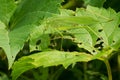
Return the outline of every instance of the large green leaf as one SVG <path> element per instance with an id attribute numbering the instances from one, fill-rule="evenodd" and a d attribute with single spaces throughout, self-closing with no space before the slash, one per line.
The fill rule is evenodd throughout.
<path id="1" fill-rule="evenodd" d="M 119 26 L 119 16 L 114 10 L 109 8 L 109 9 L 100 8 L 89 6 L 88 5 L 87 9 L 80 8 L 76 10 L 73 14 L 74 15 L 69 14 L 68 15 L 68 11 L 65 12 L 65 10 L 64 10 L 64 14 L 61 15 L 60 18 L 54 20 L 53 19 L 54 23 L 52 21 L 52 27 L 54 27 L 54 26 L 59 30 L 65 30 L 69 32 L 70 34 L 74 35 L 75 41 L 78 45 L 80 48 L 84 48 L 89 51 L 93 54 L 95 53 L 99 53 L 99 49 L 100 50 L 104 48 L 106 48 L 105 49 L 110 47 L 115 49 L 112 45 L 116 43 L 112 43 L 114 42 L 118 43 L 117 44 L 113 46 L 115 46 L 117 47 L 116 50 L 119 46 L 120 45 L 116 45 L 119 43 L 119 34 L 117 34 L 119 31 L 118 24 Z M 87 17 L 89 19 L 84 19 Z M 72 13 L 70 10 L 69 12 Z M 88 24 L 85 23 L 87 22 Z M 67 15 L 66 13 L 67 12 Z M 65 14 L 65 17 L 64 15 Z M 85 21 L 86 20 L 88 21 Z M 82 21 L 84 22 L 81 22 Z"/>
<path id="2" fill-rule="evenodd" d="M 0 0 L 0 20 L 6 24 L 4 25 L 8 25 L 10 19 L 13 14 L 13 13 L 15 9 L 15 5 L 13 0 Z"/>
<path id="3" fill-rule="evenodd" d="M 110 9 L 106 10 L 102 8 L 97 8 L 89 6 L 88 6 L 86 10 L 82 9 L 78 9 L 77 12 L 77 16 L 87 16 L 85 15 L 92 17 L 101 22 L 101 23 L 93 25 L 91 26 L 93 27 L 89 27 L 92 29 L 96 32 L 96 35 L 101 34 L 98 30 L 101 29 L 103 29 L 105 33 L 104 36 L 106 33 L 106 37 L 109 37 L 114 30 L 115 28 L 118 24 L 118 19 L 119 19 L 117 15 L 114 10 Z M 95 28 L 96 28 L 98 29 L 93 29 Z"/>
<path id="4" fill-rule="evenodd" d="M 51 0 L 53 1 L 49 0 L 23 0 L 19 6 L 18 7 L 14 15 L 11 20 L 11 24 L 10 28 L 12 29 L 12 28 L 17 26 L 17 27 L 21 26 L 36 23 L 34 24 L 39 24 L 41 21 L 43 19 L 55 14 L 55 13 L 59 13 L 58 8 L 59 5 L 61 1 L 59 0 Z"/>
<path id="5" fill-rule="evenodd" d="M 37 50 L 35 49 L 37 45 L 35 44 L 39 41 L 41 41 L 40 46 L 38 44 L 39 48 L 39 49 L 44 50 L 42 49 L 47 49 L 50 42 L 49 35 L 50 34 L 55 32 L 62 33 L 58 31 L 61 30 L 65 30 L 71 28 L 75 28 L 71 25 L 78 24 L 83 24 L 85 25 L 97 23 L 97 22 L 99 22 L 94 19 L 90 17 L 85 16 L 81 17 L 68 16 L 66 12 L 65 15 L 67 16 L 62 15 L 64 16 L 58 16 L 60 15 L 52 17 L 48 19 L 46 20 L 48 21 L 43 22 L 45 23 L 41 25 L 36 28 L 31 35 L 30 40 L 31 49 L 33 50 Z"/>
<path id="6" fill-rule="evenodd" d="M 67 19 L 67 23 L 66 21 L 65 24 L 63 20 L 59 22 L 63 23 L 62 26 L 60 26 L 59 27 L 60 30 L 61 28 L 64 30 L 67 30 L 70 34 L 74 35 L 74 41 L 79 44 L 77 45 L 81 48 L 83 48 L 87 50 L 93 54 L 95 53 L 99 53 L 99 50 L 105 48 L 105 49 L 110 47 L 113 48 L 113 46 L 112 46 L 114 41 L 118 44 L 119 42 L 119 38 L 120 38 L 117 33 L 119 32 L 119 27 L 118 29 L 119 21 L 119 17 L 117 13 L 113 10 L 109 8 L 110 9 L 99 8 L 88 6 L 87 9 L 82 9 L 84 8 L 77 9 L 75 13 L 73 14 L 76 15 L 71 17 L 75 17 L 73 19 L 77 17 L 78 17 L 78 20 L 83 19 L 79 17 L 82 17 L 87 16 L 89 18 L 89 17 L 98 22 L 94 23 L 89 21 L 89 19 L 87 19 L 84 18 L 83 21 L 86 20 L 85 22 L 87 22 L 87 20 L 88 20 L 89 24 L 83 24 L 79 22 L 79 24 L 76 20 L 76 18 L 73 22 L 71 19 Z M 76 23 L 72 23 L 75 21 L 76 21 Z M 70 25 L 67 24 L 68 21 L 69 23 Z M 56 25 L 60 24 L 59 23 L 58 21 L 58 23 Z M 69 28 L 65 28 L 66 27 L 70 27 Z M 117 46 L 117 47 L 118 48 L 120 46 Z M 114 38 L 115 40 L 112 39 Z M 70 14 L 69 16 L 71 16 Z M 62 27 L 64 27 L 64 29 L 63 28 Z M 62 19 L 62 16 L 61 17 Z M 57 20 L 56 21 L 57 23 Z M 90 24 L 91 23 L 93 24 Z M 98 47 L 95 47 L 96 46 Z"/>
<path id="7" fill-rule="evenodd" d="M 17 54 L 23 46 L 25 41 L 27 40 L 30 34 L 37 24 L 40 24 L 43 19 L 51 16 L 54 14 L 56 14 L 60 11 L 58 11 L 58 7 L 60 3 L 60 0 L 52 0 L 54 1 L 48 0 L 23 0 L 20 5 L 19 5 L 14 13 L 14 14 L 11 19 L 10 24 L 10 26 L 6 26 L 5 27 L 4 23 L 0 22 L 0 27 L 4 27 L 2 28 L 0 28 L 0 42 L 1 40 L 0 44 L 1 42 L 0 48 L 1 46 L 4 50 L 7 56 L 9 64 L 9 68 L 11 67 L 14 60 Z M 1 1 L 5 2 L 2 0 L 1 0 Z M 2 14 L 4 14 L 3 12 Z M 7 27 L 7 29 L 5 28 Z M 1 3 L 2 5 L 2 2 Z M 50 7 L 47 7 L 48 6 Z M 9 13 L 8 14 L 9 16 Z"/>
<path id="8" fill-rule="evenodd" d="M 110 40 L 112 39 L 108 38 L 114 35 L 112 35 L 115 31 L 116 33 L 116 29 L 118 26 L 119 22 L 119 18 L 116 12 L 113 10 L 109 8 L 110 9 L 106 10 L 102 8 L 101 9 L 93 7 L 88 6 L 87 10 L 85 11 L 82 10 L 78 15 L 82 14 L 82 16 L 85 15 L 93 16 L 95 18 L 99 21 L 101 22 L 101 23 L 89 26 L 88 28 L 98 37 L 103 39 L 104 45 L 105 46 L 107 47 L 111 45 L 113 43 L 110 43 Z M 114 36 L 116 36 L 115 34 Z M 87 14 L 84 14 L 85 13 Z"/>
<path id="9" fill-rule="evenodd" d="M 42 52 L 35 54 L 29 56 L 23 57 L 14 63 L 13 67 L 12 78 L 13 76 L 12 80 L 16 80 L 18 76 L 19 76 L 24 72 L 30 69 L 39 67 L 40 66 L 46 67 L 50 66 L 54 66 L 52 65 L 56 66 L 61 64 L 65 67 L 67 68 L 70 64 L 80 61 L 79 62 L 83 61 L 81 62 L 87 62 L 91 60 L 92 59 L 92 55 L 83 53 L 75 52 L 67 52 L 52 50 L 54 51 L 48 51 Z"/>

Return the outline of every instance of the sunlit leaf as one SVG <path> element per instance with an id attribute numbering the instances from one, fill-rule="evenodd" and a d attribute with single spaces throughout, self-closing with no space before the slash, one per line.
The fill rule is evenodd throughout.
<path id="1" fill-rule="evenodd" d="M 15 62 L 13 66 L 13 70 L 12 74 L 13 78 L 12 80 L 16 80 L 18 76 L 19 76 L 24 72 L 30 69 L 35 68 L 42 66 L 44 67 L 53 66 L 53 65 L 56 66 L 61 64 L 66 68 L 71 64 L 75 62 L 87 62 L 91 60 L 92 59 L 92 55 L 83 53 L 75 52 L 67 52 L 52 50 L 54 51 L 46 51 L 35 54 L 28 56 L 22 58 Z"/>
<path id="2" fill-rule="evenodd" d="M 77 9 L 77 13 L 76 16 L 89 16 L 99 21 L 100 23 L 90 25 L 86 26 L 85 25 L 85 29 L 89 32 L 93 42 L 92 43 L 93 46 L 97 45 L 95 44 L 99 44 L 101 43 L 104 49 L 105 48 L 111 46 L 112 43 L 110 43 L 110 39 L 111 41 L 110 37 L 114 35 L 111 34 L 113 34 L 118 25 L 119 19 L 119 17 L 118 17 L 116 12 L 114 10 L 110 9 L 104 10 L 106 9 L 100 8 L 99 8 L 88 6 L 86 10 L 82 9 Z"/>

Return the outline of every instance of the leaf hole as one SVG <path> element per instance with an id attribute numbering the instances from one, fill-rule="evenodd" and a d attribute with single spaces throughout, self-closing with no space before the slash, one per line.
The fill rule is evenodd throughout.
<path id="1" fill-rule="evenodd" d="M 105 42 L 100 42 L 100 46 L 101 45 Z"/>
<path id="2" fill-rule="evenodd" d="M 65 31 L 64 29 L 63 33 L 67 33 L 66 29 Z"/>
<path id="3" fill-rule="evenodd" d="M 91 52 L 95 53 L 97 51 L 94 50 Z"/>
<path id="4" fill-rule="evenodd" d="M 98 48 L 99 46 L 99 44 L 94 45 L 95 48 Z"/>
<path id="5" fill-rule="evenodd" d="M 36 45 L 40 45 L 41 41 L 42 40 L 38 40 L 36 43 Z"/>
<path id="6" fill-rule="evenodd" d="M 98 32 L 102 32 L 103 30 L 104 29 L 99 29 Z"/>
<path id="7" fill-rule="evenodd" d="M 118 27 L 119 29 L 120 27 L 120 23 Z"/>
<path id="8" fill-rule="evenodd" d="M 80 42 L 79 45 L 82 45 L 84 43 Z"/>
<path id="9" fill-rule="evenodd" d="M 37 45 L 36 48 L 37 49 L 38 49 Z"/>
<path id="10" fill-rule="evenodd" d="M 76 54 L 75 56 L 80 56 Z"/>
<path id="11" fill-rule="evenodd" d="M 115 43 L 114 39 L 113 42 L 114 43 Z"/>
<path id="12" fill-rule="evenodd" d="M 96 41 L 102 40 L 100 38 L 96 38 L 98 39 Z"/>
<path id="13" fill-rule="evenodd" d="M 102 50 L 103 48 L 103 43 L 105 42 L 100 42 L 99 44 L 96 44 L 93 46 L 99 50 Z"/>
<path id="14" fill-rule="evenodd" d="M 104 39 L 102 37 L 98 37 L 100 38 L 97 38 L 96 42 Z"/>

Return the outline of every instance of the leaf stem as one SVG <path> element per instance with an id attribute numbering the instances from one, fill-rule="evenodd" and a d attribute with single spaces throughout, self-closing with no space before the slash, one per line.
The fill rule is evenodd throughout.
<path id="1" fill-rule="evenodd" d="M 108 76 L 108 80 L 112 80 L 112 74 L 110 65 L 108 59 L 105 59 L 104 62 L 107 68 Z"/>
<path id="2" fill-rule="evenodd" d="M 86 72 L 87 68 L 87 63 L 85 62 L 83 63 L 84 71 L 84 80 L 87 80 L 87 76 Z"/>

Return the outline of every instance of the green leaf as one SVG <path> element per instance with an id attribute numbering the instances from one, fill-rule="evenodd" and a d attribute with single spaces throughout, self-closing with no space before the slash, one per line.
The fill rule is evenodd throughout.
<path id="1" fill-rule="evenodd" d="M 84 24 L 85 25 L 97 23 L 97 21 L 91 17 L 85 16 L 77 17 L 79 16 L 61 16 L 57 18 L 55 18 L 54 17 L 53 22 L 58 21 L 66 23 L 79 24 Z"/>
<path id="2" fill-rule="evenodd" d="M 85 5 L 89 5 L 97 7 L 103 7 L 103 5 L 106 0 L 84 0 L 85 4 Z"/>
<path id="3" fill-rule="evenodd" d="M 0 27 L 4 27 L 2 28 L 0 28 L 0 45 L 1 43 L 0 48 L 1 46 L 4 50 L 7 56 L 9 65 L 9 69 L 11 67 L 17 54 L 20 50 L 21 49 L 22 49 L 25 42 L 28 38 L 33 29 L 37 26 L 35 25 L 41 24 L 44 18 L 47 18 L 53 15 L 53 14 L 57 14 L 59 12 L 58 7 L 60 3 L 60 1 L 59 0 L 55 1 L 57 0 L 49 1 L 48 3 L 48 0 L 23 0 L 20 5 L 19 5 L 14 13 L 14 14 L 11 19 L 10 24 L 10 26 L 6 26 L 5 27 L 4 23 L 0 22 Z M 45 7 L 47 2 L 47 6 L 48 6 L 50 7 Z M 7 29 L 5 28 L 7 27 Z"/>
<path id="4" fill-rule="evenodd" d="M 92 38 L 89 32 L 83 27 L 77 29 L 73 29 L 69 30 L 69 34 L 70 32 L 73 36 L 74 34 L 74 42 L 78 43 L 78 46 L 81 48 L 83 48 L 87 50 L 93 54 L 93 50 L 95 50 L 95 47 L 94 49 Z"/>
<path id="5" fill-rule="evenodd" d="M 58 16 L 51 24 L 53 25 L 50 27 L 54 27 L 58 29 L 59 30 L 65 30 L 74 36 L 74 42 L 78 43 L 78 46 L 87 50 L 91 53 L 93 54 L 100 53 L 100 51 L 99 50 L 108 48 L 110 47 L 115 49 L 114 47 L 116 46 L 116 50 L 119 46 L 120 45 L 116 45 L 119 43 L 119 27 L 118 29 L 119 21 L 119 16 L 114 10 L 109 8 L 109 9 L 100 8 L 89 6 L 88 5 L 87 9 L 80 8 L 75 11 L 77 12 L 74 12 L 74 16 L 70 14 L 71 15 L 62 12 L 62 14 L 59 19 Z M 84 18 L 87 16 L 87 18 L 93 19 L 93 23 L 92 20 L 90 20 Z M 86 21 L 84 20 L 88 20 L 88 22 L 89 24 L 85 24 Z M 85 22 L 83 23 L 83 25 L 81 21 Z M 117 43 L 112 43 L 115 41 Z M 91 22 L 93 24 L 90 24 Z M 63 15 L 65 14 L 66 16 Z M 98 47 L 95 47 L 96 46 Z"/>
<path id="6" fill-rule="evenodd" d="M 58 1 L 54 0 L 51 1 L 47 0 L 42 1 L 44 0 L 23 0 L 16 10 L 14 15 L 11 20 L 11 24 L 10 28 L 12 29 L 14 27 L 18 27 L 31 24 L 40 24 L 43 19 L 51 16 L 57 13 L 59 13 L 58 6 L 59 8 L 61 0 L 56 0 Z"/>
<path id="7" fill-rule="evenodd" d="M 32 31 L 34 32 L 30 34 L 30 49 L 31 51 L 38 50 L 44 51 L 44 50 L 48 49 L 48 45 L 50 44 L 50 40 L 49 33 L 48 35 L 45 31 L 45 26 L 43 25 L 41 25 L 37 27 Z"/>
<path id="8" fill-rule="evenodd" d="M 113 52 L 113 49 L 109 48 L 106 48 L 105 50 L 105 48 L 97 54 L 93 56 L 93 59 L 98 59 L 104 61 L 105 59 L 109 59 L 109 55 Z"/>
<path id="9" fill-rule="evenodd" d="M 35 54 L 29 56 L 23 57 L 14 63 L 13 67 L 12 76 L 12 80 L 16 80 L 17 78 L 18 77 L 24 72 L 30 69 L 39 67 L 41 66 L 46 67 L 55 65 L 56 66 L 61 64 L 66 68 L 71 64 L 77 62 L 84 62 L 82 61 L 86 62 L 90 61 L 92 59 L 92 55 L 83 53 L 75 52 L 67 52 L 52 50 L 54 51 L 46 51 Z"/>
<path id="10" fill-rule="evenodd" d="M 4 25 L 8 25 L 9 22 L 11 17 L 12 16 L 16 6 L 15 5 L 13 0 L 0 0 L 0 20 L 6 24 Z"/>
<path id="11" fill-rule="evenodd" d="M 120 34 L 119 36 L 120 32 L 120 28 L 117 27 L 114 31 L 114 32 L 109 38 L 109 42 L 111 47 L 115 50 L 119 49 L 120 45 Z"/>
<path id="12" fill-rule="evenodd" d="M 6 53 L 9 63 L 10 63 L 9 66 L 11 66 L 11 62 L 13 62 L 12 55 L 10 48 L 9 40 L 8 33 L 8 31 L 4 28 L 6 28 L 5 24 L 0 21 L 0 47 L 2 47 Z"/>
<path id="13" fill-rule="evenodd" d="M 64 16 L 74 16 L 75 14 L 76 13 L 72 10 L 71 10 L 67 9 L 69 10 L 64 9 L 60 9 L 60 13 L 62 14 L 59 15 Z"/>
<path id="14" fill-rule="evenodd" d="M 0 80 L 9 80 L 6 74 L 1 72 L 0 73 L 1 77 L 0 75 Z"/>
<path id="15" fill-rule="evenodd" d="M 86 10 L 82 9 L 78 9 L 77 12 L 77 16 L 86 16 L 86 15 L 96 19 L 97 20 L 101 22 L 102 23 L 98 23 L 97 26 L 95 23 L 95 27 L 101 28 L 100 27 L 104 30 L 106 31 L 104 31 L 107 37 L 109 37 L 114 30 L 115 28 L 118 24 L 118 19 L 119 19 L 116 12 L 112 9 L 110 9 L 110 8 L 106 10 L 107 9 L 101 8 L 99 8 L 88 6 Z M 98 35 L 98 31 L 96 29 L 96 31 Z M 93 24 L 92 26 L 94 26 Z M 92 28 L 91 26 L 90 28 Z"/>
<path id="16" fill-rule="evenodd" d="M 114 31 L 109 38 L 109 43 L 111 47 L 115 50 L 119 49 L 120 45 L 120 34 L 119 36 L 120 32 L 120 26 L 119 27 L 120 24 L 120 13 L 117 14 L 119 19 L 118 23 L 119 25 L 117 25 L 115 29 L 114 30 Z"/>
<path id="17" fill-rule="evenodd" d="M 104 48 L 111 46 L 112 43 L 110 43 L 110 39 L 111 41 L 110 37 L 114 35 L 111 35 L 114 33 L 116 28 L 117 28 L 119 20 L 119 18 L 117 14 L 114 10 L 110 9 L 110 8 L 106 10 L 107 9 L 93 7 L 89 6 L 88 6 L 86 10 L 82 9 L 77 9 L 76 14 L 76 16 L 89 16 L 99 21 L 100 23 L 90 25 L 86 26 L 85 27 L 86 30 L 90 33 L 92 40 L 92 44 L 93 46 L 100 43 L 101 42 L 103 42 L 102 47 L 103 45 L 103 49 Z M 97 41 L 99 37 L 99 39 L 101 40 Z M 116 36 L 115 34 L 114 36 Z"/>

